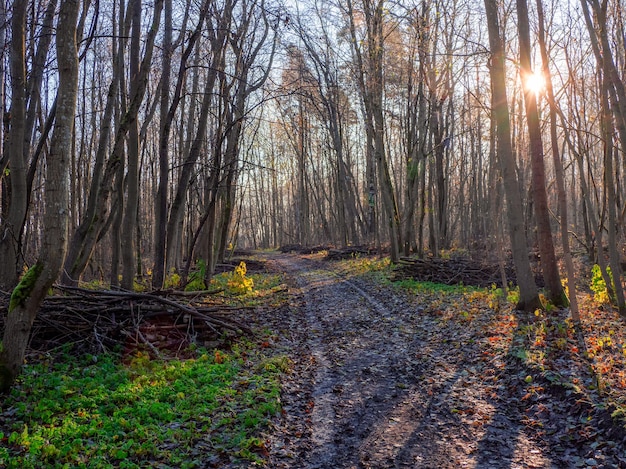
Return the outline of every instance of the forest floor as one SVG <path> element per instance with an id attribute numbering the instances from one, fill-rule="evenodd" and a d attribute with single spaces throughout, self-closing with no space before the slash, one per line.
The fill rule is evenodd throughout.
<path id="1" fill-rule="evenodd" d="M 596 309 L 583 315 L 583 344 L 564 310 L 522 315 L 488 289 L 402 288 L 358 271 L 359 262 L 327 262 L 319 255 L 263 253 L 269 271 L 286 273 L 290 296 L 289 305 L 262 315 L 257 320 L 274 331 L 271 347 L 279 354 L 287 354 L 294 365 L 282 381 L 282 414 L 274 420 L 266 436 L 267 467 L 308 469 L 355 468 L 626 468 L 626 431 L 623 418 L 626 401 L 626 353 L 624 325 L 613 312 Z"/>
<path id="2" fill-rule="evenodd" d="M 579 279 L 582 322 L 577 326 L 569 319 L 569 311 L 550 307 L 527 314 L 513 310 L 516 292 L 468 285 L 491 277 L 484 264 L 468 258 L 406 260 L 400 268 L 358 249 L 350 259 L 338 260 L 345 252 L 323 250 L 317 253 L 249 253 L 220 267 L 225 271 L 214 277 L 210 291 L 120 292 L 78 289 L 48 297 L 35 325 L 27 365 L 10 395 L 0 399 L 0 467 L 21 468 L 78 467 L 170 467 L 299 469 L 490 468 L 626 468 L 626 326 L 614 309 L 603 302 L 599 275 Z M 0 296 L 0 311 L 8 305 L 8 294 Z M 580 273 L 593 270 L 578 258 Z"/>

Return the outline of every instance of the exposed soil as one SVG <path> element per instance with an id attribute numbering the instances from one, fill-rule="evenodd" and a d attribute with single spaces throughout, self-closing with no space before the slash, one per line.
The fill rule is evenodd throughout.
<path id="1" fill-rule="evenodd" d="M 498 314 L 477 316 L 470 322 L 444 320 L 438 310 L 420 305 L 417 299 L 338 271 L 332 264 L 296 254 L 266 254 L 268 268 L 287 273 L 291 303 L 265 319 L 277 333 L 275 347 L 278 353 L 285 353 L 293 360 L 293 370 L 285 379 L 282 398 L 283 412 L 266 437 L 270 468 L 326 469 L 337 468 L 626 468 L 624 429 L 611 420 L 609 410 L 603 413 L 571 391 L 555 385 L 540 376 L 531 377 L 515 358 L 493 352 L 485 331 Z"/>

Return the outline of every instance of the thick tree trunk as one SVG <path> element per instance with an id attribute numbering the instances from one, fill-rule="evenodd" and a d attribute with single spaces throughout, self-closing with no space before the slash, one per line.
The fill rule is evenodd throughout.
<path id="1" fill-rule="evenodd" d="M 526 85 L 533 72 L 531 65 L 531 49 L 527 0 L 517 0 L 517 8 L 521 73 L 528 130 L 532 176 L 532 194 L 534 203 L 540 259 L 544 277 L 550 300 L 555 306 L 562 306 L 567 304 L 567 299 L 563 290 L 557 264 L 550 224 L 550 217 L 546 189 L 543 145 L 542 141 L 536 92 Z"/>
<path id="2" fill-rule="evenodd" d="M 568 287 L 570 310 L 572 319 L 577 322 L 581 321 L 578 307 L 575 271 L 570 248 L 568 227 L 569 221 L 563 164 L 561 160 L 558 144 L 557 123 L 557 105 L 554 94 L 546 44 L 545 25 L 542 0 L 537 0 L 537 7 L 539 31 L 539 43 L 542 60 L 542 68 L 546 83 L 546 93 L 549 105 L 551 147 L 555 171 L 560 219 L 560 230 L 564 261 L 566 268 Z"/>
<path id="3" fill-rule="evenodd" d="M 517 280 L 520 291 L 520 297 L 516 308 L 527 311 L 531 311 L 542 307 L 530 265 L 528 253 L 528 248 L 523 217 L 522 205 L 516 173 L 516 165 L 512 150 L 509 111 L 506 93 L 506 80 L 504 48 L 500 35 L 500 29 L 498 15 L 498 5 L 496 0 L 484 0 L 485 6 L 491 52 L 490 72 L 492 84 L 492 111 L 495 115 L 497 136 L 496 152 L 502 172 L 503 182 L 508 206 L 507 211 L 514 263 L 516 268 Z"/>
<path id="4" fill-rule="evenodd" d="M 69 200 L 69 173 L 78 83 L 78 61 L 76 37 L 76 24 L 79 6 L 79 0 L 61 0 L 56 40 L 57 57 L 59 72 L 58 105 L 55 124 L 46 166 L 44 233 L 39 259 L 24 276 L 12 294 L 5 326 L 2 351 L 0 353 L 0 390 L 5 391 L 12 385 L 21 368 L 32 325 L 40 305 L 52 285 L 60 273 L 67 244 Z"/>

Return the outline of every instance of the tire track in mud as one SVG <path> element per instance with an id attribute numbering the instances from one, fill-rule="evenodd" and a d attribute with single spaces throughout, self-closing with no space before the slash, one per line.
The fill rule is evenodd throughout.
<path id="1" fill-rule="evenodd" d="M 493 407 L 486 396 L 491 392 L 480 383 L 480 377 L 471 367 L 473 349 L 464 346 L 474 341 L 469 337 L 459 337 L 464 331 L 450 330 L 433 314 L 425 314 L 420 306 L 374 285 L 346 279 L 323 263 L 293 255 L 271 255 L 270 262 L 274 269 L 287 273 L 292 301 L 288 312 L 281 318 L 284 351 L 294 359 L 294 372 L 285 379 L 282 398 L 284 413 L 271 435 L 269 468 L 325 469 L 452 468 L 491 468 L 554 467 L 542 457 L 542 452 L 520 427 L 514 434 L 517 440 L 505 460 L 478 445 L 488 429 L 478 421 L 479 415 Z M 501 424 L 504 429 L 520 425 L 503 416 Z M 499 439 L 498 431 L 490 432 Z"/>
<path id="2" fill-rule="evenodd" d="M 361 448 L 364 441 L 376 437 L 376 422 L 388 402 L 398 395 L 398 390 L 404 386 L 396 380 L 399 365 L 380 355 L 387 342 L 393 342 L 393 331 L 388 331 L 391 321 L 391 309 L 353 282 L 312 262 L 302 265 L 304 260 L 289 256 L 278 259 L 279 266 L 291 277 L 299 308 L 304 320 L 301 326 L 307 330 L 306 345 L 314 367 L 310 397 L 307 407 L 310 419 L 310 446 L 293 467 L 316 469 L 347 467 L 364 467 L 359 460 L 368 457 Z M 412 342 L 420 339 L 412 337 Z M 408 333 L 414 335 L 412 328 Z"/>
<path id="3" fill-rule="evenodd" d="M 313 447 L 306 467 L 312 469 L 338 467 L 341 461 L 354 455 L 342 455 L 345 450 L 340 443 L 346 435 L 337 433 L 337 420 L 339 416 L 335 410 L 341 407 L 340 396 L 346 387 L 358 386 L 358 381 L 351 384 L 349 376 L 358 376 L 358 372 L 369 373 L 371 364 L 368 359 L 364 368 L 358 365 L 349 368 L 348 372 L 336 373 L 334 369 L 343 367 L 341 362 L 332 363 L 332 356 L 336 351 L 331 349 L 330 344 L 335 342 L 323 343 L 328 331 L 327 323 L 335 316 L 344 317 L 346 312 L 365 309 L 368 317 L 372 312 L 382 317 L 390 314 L 389 309 L 356 284 L 330 271 L 317 268 L 312 270 L 301 271 L 293 278 L 304 301 L 305 318 L 310 333 L 308 341 L 316 369 L 314 379 L 314 389 L 312 393 L 311 422 L 311 440 Z M 351 433 L 354 429 L 348 425 L 347 432 Z"/>

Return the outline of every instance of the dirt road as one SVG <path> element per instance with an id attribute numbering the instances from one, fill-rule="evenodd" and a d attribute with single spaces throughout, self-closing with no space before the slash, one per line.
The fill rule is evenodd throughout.
<path id="1" fill-rule="evenodd" d="M 548 423 L 533 425 L 542 418 L 531 419 L 517 385 L 525 377 L 514 375 L 510 365 L 484 353 L 482 330 L 478 318 L 469 328 L 455 321 L 444 321 L 431 311 L 425 311 L 412 299 L 363 280 L 349 279 L 328 264 L 294 255 L 268 255 L 268 265 L 274 270 L 287 273 L 292 302 L 275 320 L 279 330 L 276 346 L 293 359 L 293 372 L 286 377 L 282 399 L 283 413 L 268 437 L 271 468 L 325 469 L 354 468 L 491 468 L 626 467 L 626 459 L 621 459 L 618 443 L 603 441 L 603 445 L 583 445 L 567 439 L 561 425 L 566 425 L 568 416 L 559 414 L 558 404 L 549 406 Z"/>

